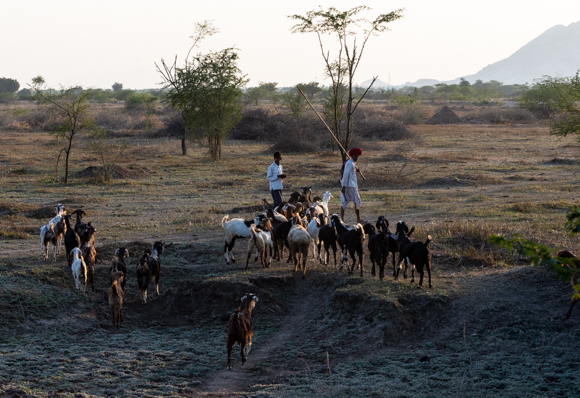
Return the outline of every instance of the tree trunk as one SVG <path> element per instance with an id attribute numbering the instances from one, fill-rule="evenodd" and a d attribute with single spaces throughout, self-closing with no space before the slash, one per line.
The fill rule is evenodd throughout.
<path id="1" fill-rule="evenodd" d="M 65 150 L 66 157 L 65 155 L 65 170 L 64 183 L 67 184 L 68 180 L 68 176 L 69 160 L 70 146 L 69 144 L 69 148 L 66 152 Z"/>
<path id="2" fill-rule="evenodd" d="M 186 138 L 185 128 L 182 133 L 181 142 L 182 155 L 184 156 L 187 155 Z"/>

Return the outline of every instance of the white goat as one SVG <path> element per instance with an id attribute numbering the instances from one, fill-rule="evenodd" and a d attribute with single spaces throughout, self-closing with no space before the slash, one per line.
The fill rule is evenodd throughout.
<path id="1" fill-rule="evenodd" d="M 44 255 L 44 249 L 45 245 L 44 242 L 46 242 L 46 250 L 48 250 L 47 245 L 48 245 L 48 241 L 52 240 L 52 236 L 49 240 L 45 238 L 45 233 L 48 231 L 53 229 L 66 213 L 65 206 L 61 204 L 57 204 L 55 207 L 56 214 L 54 218 L 49 221 L 46 225 L 40 228 L 40 233 L 41 249 Z M 55 260 L 56 258 L 56 254 L 60 247 L 60 237 L 58 237 L 55 244 Z M 50 226 L 52 223 L 52 229 Z M 47 254 L 45 258 L 46 261 Z"/>
<path id="2" fill-rule="evenodd" d="M 239 218 L 234 218 L 228 221 L 229 215 L 227 215 L 222 218 L 222 225 L 225 230 L 224 243 L 224 254 L 227 264 L 230 264 L 230 257 L 232 262 L 235 262 L 233 250 L 236 238 L 251 238 L 250 226 L 259 224 L 260 220 L 265 217 L 262 215 L 257 216 L 253 221 L 249 221 Z"/>
<path id="3" fill-rule="evenodd" d="M 316 249 L 319 243 L 319 239 L 320 223 L 317 217 L 312 217 L 311 215 L 311 219 L 308 224 L 307 229 L 311 237 L 311 241 L 313 244 L 313 258 L 316 258 Z M 319 259 L 321 259 L 320 252 L 318 254 Z"/>
<path id="4" fill-rule="evenodd" d="M 322 201 L 314 202 L 311 206 L 307 211 L 312 217 L 317 218 L 320 214 L 324 214 L 327 218 L 329 215 L 328 204 L 331 198 L 333 198 L 332 194 L 327 190 L 323 195 Z"/>
<path id="5" fill-rule="evenodd" d="M 270 267 L 273 255 L 273 243 L 271 235 L 272 224 L 269 219 L 265 219 L 260 224 L 260 229 L 257 229 L 253 223 L 250 227 L 251 238 L 249 239 L 249 243 L 245 270 L 248 270 L 248 265 L 252 252 L 256 251 L 260 253 L 262 266 L 265 269 Z M 268 249 L 269 251 L 269 258 L 268 255 Z"/>
<path id="6" fill-rule="evenodd" d="M 75 283 L 76 290 L 80 293 L 85 294 L 86 290 L 87 280 L 87 267 L 82 255 L 81 249 L 75 247 L 70 251 L 70 256 L 73 260 L 71 267 L 72 272 Z"/>
<path id="7" fill-rule="evenodd" d="M 63 230 L 66 230 L 65 222 L 64 218 L 60 218 L 62 219 L 55 225 L 51 222 L 47 225 L 40 228 L 41 242 L 41 249 L 43 256 L 45 262 L 48 258 L 48 248 L 50 242 L 54 247 L 54 253 L 53 262 L 56 262 L 57 250 L 59 241 L 62 237 Z"/>

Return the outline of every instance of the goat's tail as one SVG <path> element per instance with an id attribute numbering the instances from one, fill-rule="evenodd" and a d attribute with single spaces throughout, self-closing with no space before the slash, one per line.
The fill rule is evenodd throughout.
<path id="1" fill-rule="evenodd" d="M 221 221 L 222 225 L 222 227 L 224 227 L 225 228 L 229 218 L 229 215 L 225 215 L 222 219 Z"/>
<path id="2" fill-rule="evenodd" d="M 432 239 L 431 235 L 428 235 L 428 236 L 424 244 L 426 249 L 429 245 L 432 241 L 433 243 L 433 237 Z"/>
<path id="3" fill-rule="evenodd" d="M 250 227 L 250 232 L 252 237 L 251 238 L 254 242 L 255 244 L 256 242 L 257 237 L 256 235 L 256 231 L 255 224 L 251 224 Z"/>

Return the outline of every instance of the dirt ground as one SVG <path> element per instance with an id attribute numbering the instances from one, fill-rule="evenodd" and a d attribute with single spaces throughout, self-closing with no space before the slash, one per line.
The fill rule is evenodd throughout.
<path id="1" fill-rule="evenodd" d="M 412 143 L 369 143 L 360 164 L 369 179 L 361 188 L 364 219 L 373 220 L 382 213 L 393 223 L 400 218 L 417 227 L 417 239 L 433 235 L 433 288 L 418 289 L 408 279 L 394 280 L 388 271 L 385 281 L 371 276 L 366 258 L 364 278 L 309 260 L 305 281 L 286 262 L 275 262 L 268 271 L 251 260 L 249 271 L 244 271 L 245 246 L 241 241 L 236 244 L 236 264 L 224 264 L 221 219 L 225 214 L 250 218 L 268 194 L 262 177 L 271 160 L 266 145 L 231 141 L 224 148 L 227 160 L 210 164 L 203 148 L 181 158 L 177 141 L 135 137 L 123 163 L 124 170 L 148 170 L 110 183 L 96 183 L 86 179 L 74 179 L 66 186 L 53 182 L 49 168 L 57 148 L 44 134 L 0 133 L 0 162 L 7 167 L 0 175 L 0 243 L 0 397 L 195 397 L 199 396 L 306 397 L 578 397 L 580 312 L 565 320 L 572 289 L 548 268 L 534 267 L 486 243 L 489 233 L 520 233 L 555 247 L 579 251 L 577 239 L 566 236 L 563 213 L 578 200 L 577 144 L 554 140 L 543 126 L 415 126 L 422 140 Z M 82 207 L 97 229 L 96 291 L 78 295 L 62 251 L 55 264 L 43 263 L 38 246 L 38 227 L 49 220 L 55 203 L 64 203 L 70 210 Z M 337 193 L 335 171 L 341 169 L 336 154 L 287 155 L 288 192 L 310 184 L 317 195 L 327 190 Z M 234 349 L 231 371 L 226 370 L 226 327 L 229 316 L 247 291 L 260 297 L 255 309 L 253 349 L 242 367 L 238 349 Z M 114 330 L 105 298 L 111 255 L 118 246 L 127 246 L 131 254 L 122 328 Z M 134 271 L 137 259 L 146 247 L 161 238 L 166 243 L 158 298 L 150 289 L 148 305 L 140 304 Z M 74 173 L 99 164 L 84 148 L 73 162 Z M 337 195 L 330 203 L 331 213 L 339 210 Z M 346 221 L 351 223 L 355 213 L 349 208 Z"/>

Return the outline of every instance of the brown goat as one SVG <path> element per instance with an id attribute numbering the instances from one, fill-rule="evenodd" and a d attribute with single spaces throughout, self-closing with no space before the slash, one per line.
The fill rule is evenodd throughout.
<path id="1" fill-rule="evenodd" d="M 251 349 L 253 332 L 252 327 L 252 318 L 251 320 L 252 311 L 258 301 L 258 297 L 252 293 L 248 293 L 243 297 L 241 299 L 241 306 L 230 317 L 227 330 L 228 335 L 227 340 L 227 352 L 228 358 L 227 365 L 227 369 L 231 371 L 231 354 L 233 347 L 236 343 L 240 344 L 241 352 L 242 365 L 244 365 L 247 357 Z M 246 353 L 245 351 L 246 345 L 249 347 Z"/>
<path id="2" fill-rule="evenodd" d="M 580 272 L 578 272 L 580 269 L 580 259 L 575 255 L 568 251 L 564 250 L 560 251 L 556 254 L 557 257 L 566 258 L 570 258 L 576 269 L 572 271 L 571 284 L 573 289 L 580 281 Z M 574 298 L 567 313 L 566 313 L 565 317 L 567 320 L 570 316 L 573 309 L 575 305 L 579 300 L 578 298 Z"/>
<path id="3" fill-rule="evenodd" d="M 122 307 L 124 295 L 123 289 L 121 287 L 121 283 L 124 278 L 123 272 L 117 271 L 111 274 L 111 278 L 113 281 L 107 293 L 108 301 L 112 316 L 113 327 L 119 329 L 121 320 L 123 322 L 122 311 Z"/>
<path id="4" fill-rule="evenodd" d="M 89 225 L 85 232 L 87 239 L 86 243 L 81 248 L 83 258 L 84 258 L 87 268 L 88 283 L 90 283 L 93 292 L 95 291 L 94 284 L 94 269 L 96 262 L 96 252 L 94 236 L 95 236 L 96 230 L 94 227 Z"/>

